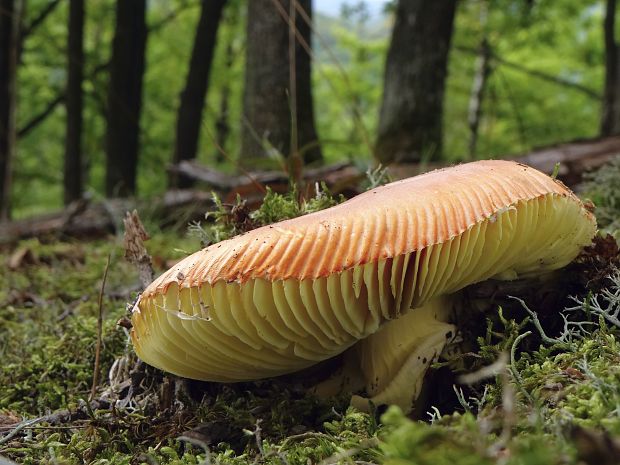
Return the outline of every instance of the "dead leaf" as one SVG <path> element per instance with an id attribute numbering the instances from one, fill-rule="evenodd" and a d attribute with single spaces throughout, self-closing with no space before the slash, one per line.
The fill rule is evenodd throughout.
<path id="1" fill-rule="evenodd" d="M 29 247 L 19 247 L 13 252 L 9 258 L 8 262 L 8 266 L 10 270 L 15 271 L 21 268 L 26 265 L 36 264 L 37 260 L 32 251 Z"/>

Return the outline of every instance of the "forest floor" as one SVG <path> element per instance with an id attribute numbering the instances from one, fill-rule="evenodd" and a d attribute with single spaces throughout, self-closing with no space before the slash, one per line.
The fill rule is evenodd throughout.
<path id="1" fill-rule="evenodd" d="M 522 291 L 523 302 L 507 298 L 483 299 L 484 289 L 474 288 L 468 293 L 471 302 L 486 309 L 470 322 L 471 350 L 455 363 L 437 363 L 428 382 L 426 399 L 418 408 L 415 419 L 404 416 L 398 409 L 379 406 L 371 415 L 348 408 L 348 398 L 318 399 L 306 394 L 304 382 L 296 377 L 227 385 L 180 380 L 137 362 L 125 324 L 129 306 L 142 288 L 135 268 L 124 260 L 123 238 L 113 236 L 98 241 L 27 240 L 0 251 L 0 288 L 0 464 L 256 464 L 293 465 L 345 463 L 364 465 L 376 462 L 393 465 L 434 464 L 611 464 L 620 462 L 620 275 L 617 271 L 618 249 L 613 239 L 602 240 L 567 271 L 543 283 L 536 283 L 537 298 Z M 146 243 L 157 273 L 201 246 L 199 240 L 184 233 L 162 232 L 146 223 L 152 238 Z M 273 196 L 253 219 L 262 223 L 328 206 L 333 201 L 323 196 L 306 206 L 291 203 L 291 198 Z M 221 212 L 209 228 L 191 228 L 202 233 L 202 239 L 218 240 L 232 233 L 229 212 Z M 474 371 L 491 365 L 491 376 L 478 375 L 468 382 L 450 373 Z M 614 214 L 604 209 L 605 224 L 613 226 Z M 236 226 L 249 219 L 235 211 Z M 593 195 L 604 204 L 608 193 Z M 101 348 L 98 366 L 95 362 L 98 344 Z"/>

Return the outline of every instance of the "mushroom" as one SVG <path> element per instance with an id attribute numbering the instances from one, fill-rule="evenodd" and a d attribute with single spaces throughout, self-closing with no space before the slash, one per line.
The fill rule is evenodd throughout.
<path id="1" fill-rule="evenodd" d="M 148 364 L 187 378 L 223 382 L 249 381 L 294 372 L 335 356 L 358 343 L 346 356 L 355 359 L 348 368 L 360 375 L 367 393 L 375 403 L 394 403 L 409 411 L 419 391 L 426 369 L 456 332 L 450 321 L 454 293 L 468 285 L 491 278 L 506 279 L 526 277 L 561 268 L 574 259 L 597 231 L 594 217 L 565 185 L 530 167 L 510 161 L 480 161 L 435 171 L 375 188 L 337 206 L 322 211 L 260 228 L 208 247 L 182 260 L 147 287 L 133 308 L 131 337 L 138 356 Z"/>

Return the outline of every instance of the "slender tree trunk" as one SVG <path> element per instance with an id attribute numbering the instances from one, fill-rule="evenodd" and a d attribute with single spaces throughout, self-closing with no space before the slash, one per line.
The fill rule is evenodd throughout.
<path id="1" fill-rule="evenodd" d="M 203 112 L 204 103 L 209 83 L 209 77 L 216 44 L 218 26 L 226 0 L 202 0 L 202 8 L 196 32 L 186 84 L 181 96 L 181 100 L 177 118 L 176 137 L 173 160 L 175 164 L 183 160 L 187 160 L 196 158 Z M 189 188 L 193 183 L 191 179 L 173 173 L 170 178 L 171 187 Z"/>
<path id="2" fill-rule="evenodd" d="M 485 36 L 480 45 L 480 51 L 477 59 L 476 70 L 471 91 L 468 112 L 468 124 L 470 131 L 470 138 L 468 148 L 470 158 L 474 158 L 476 154 L 480 122 L 482 115 L 482 109 L 485 90 L 491 70 L 490 63 L 491 56 L 489 44 Z"/>
<path id="3" fill-rule="evenodd" d="M 143 77 L 145 66 L 145 53 L 147 33 L 145 17 L 146 9 L 146 0 L 117 0 L 116 11 L 116 22 L 110 70 L 110 80 L 108 92 L 106 156 L 106 194 L 110 197 L 116 196 L 123 197 L 136 194 L 136 180 L 138 159 Z"/>
<path id="4" fill-rule="evenodd" d="M 16 137 L 15 120 L 17 55 L 19 44 L 19 29 L 22 0 L 0 0 L 0 7 L 0 220 L 6 220 L 10 218 L 12 171 L 12 161 L 14 157 Z"/>
<path id="5" fill-rule="evenodd" d="M 615 24 L 616 0 L 607 0 L 603 28 L 604 32 L 605 54 L 605 85 L 602 106 L 601 135 L 606 136 L 611 135 L 620 134 L 620 50 L 615 38 Z"/>
<path id="6" fill-rule="evenodd" d="M 400 161 L 413 162 L 425 159 L 437 160 L 442 154 L 442 124 L 444 91 L 447 72 L 447 65 L 457 0 L 398 0 L 395 23 L 386 63 L 383 100 L 381 106 L 376 153 L 381 162 Z"/>
<path id="7" fill-rule="evenodd" d="M 300 40 L 310 45 L 310 28 L 301 14 L 292 14 L 291 1 L 295 1 L 311 18 L 311 0 L 251 0 L 248 4 L 246 67 L 243 108 L 241 164 L 252 165 L 252 159 L 266 157 L 270 146 L 285 156 L 294 155 L 299 151 L 306 163 L 321 160 L 322 156 L 315 127 L 313 103 L 311 88 L 311 60 Z M 294 54 L 289 51 L 290 37 L 295 37 Z M 290 28 L 288 22 L 289 15 L 294 18 L 294 28 Z M 295 95 L 290 95 L 294 88 Z M 297 109 L 292 115 L 292 108 Z"/>
<path id="8" fill-rule="evenodd" d="M 215 124 L 215 138 L 216 146 L 215 157 L 216 161 L 220 163 L 224 161 L 225 148 L 227 139 L 230 132 L 229 115 L 229 104 L 231 89 L 229 81 L 226 81 L 220 90 L 220 105 L 218 115 Z M 231 41 L 226 48 L 226 67 L 225 72 L 230 71 L 232 68 L 235 52 Z"/>
<path id="9" fill-rule="evenodd" d="M 83 92 L 82 87 L 84 54 L 83 49 L 84 13 L 84 0 L 70 0 L 69 7 L 68 70 L 68 79 L 66 97 L 66 109 L 67 113 L 64 170 L 64 201 L 65 205 L 81 198 L 83 193 L 83 176 L 81 136 L 82 136 L 82 118 Z"/>

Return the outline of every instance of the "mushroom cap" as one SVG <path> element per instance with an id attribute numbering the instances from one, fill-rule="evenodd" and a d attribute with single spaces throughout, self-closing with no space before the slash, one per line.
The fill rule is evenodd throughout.
<path id="1" fill-rule="evenodd" d="M 379 187 L 329 209 L 257 229 L 206 248 L 186 258 L 155 280 L 142 294 L 132 312 L 132 339 L 138 355 L 147 363 L 185 377 L 215 381 L 239 381 L 263 378 L 296 371 L 341 353 L 357 341 L 377 331 L 385 323 L 439 295 L 446 294 L 491 277 L 509 279 L 559 268 L 569 263 L 596 233 L 595 219 L 574 194 L 561 183 L 528 166 L 508 161 L 480 161 L 442 169 Z"/>

